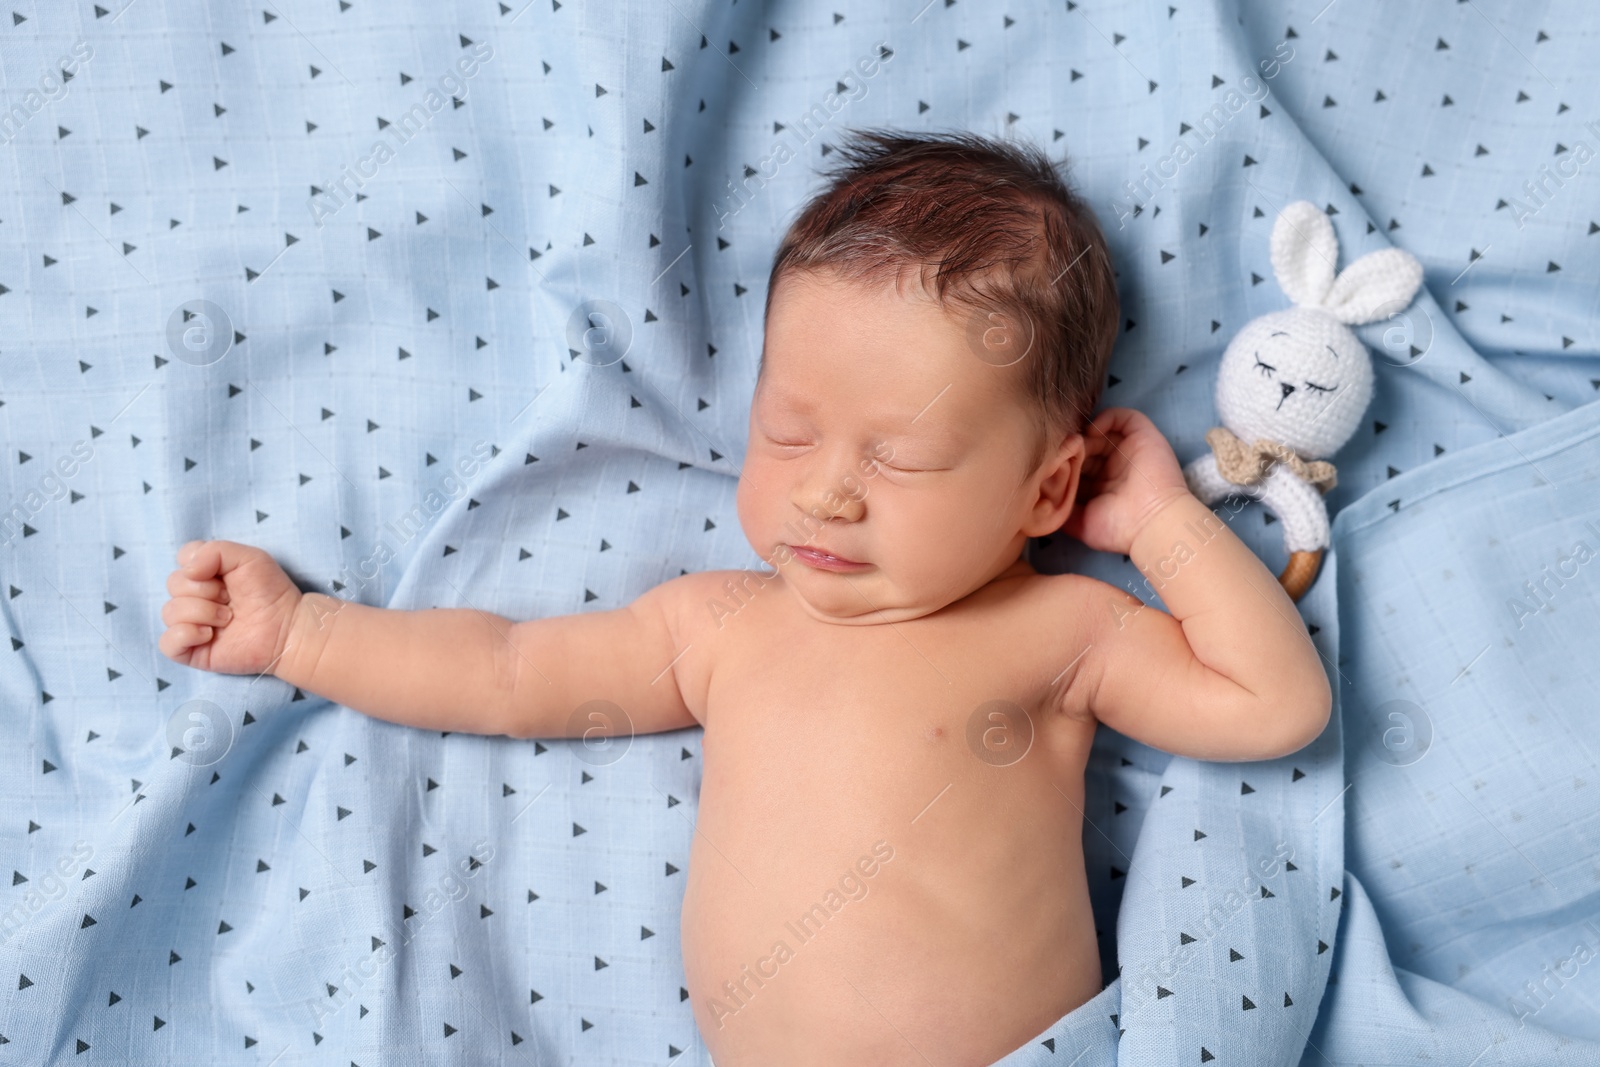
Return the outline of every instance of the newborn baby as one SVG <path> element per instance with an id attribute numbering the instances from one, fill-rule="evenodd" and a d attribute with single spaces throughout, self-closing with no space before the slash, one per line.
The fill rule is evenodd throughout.
<path id="1" fill-rule="evenodd" d="M 1110 408 L 1090 421 L 1120 320 L 1111 265 L 1093 218 L 1038 149 L 969 135 L 908 136 L 879 131 L 858 135 L 841 150 L 842 166 L 785 235 L 770 277 L 766 331 L 736 503 L 744 533 L 767 567 L 681 575 L 618 609 L 517 622 L 471 609 L 386 610 L 301 591 L 263 551 L 223 540 L 185 543 L 169 581 L 161 652 L 199 670 L 274 675 L 353 710 L 419 728 L 531 738 L 609 736 L 703 726 L 704 773 L 681 919 L 684 969 L 695 1019 L 717 1067 L 856 1064 L 981 1067 L 1022 1046 L 1103 988 L 1082 849 L 1085 766 L 1098 723 L 1170 753 L 1206 760 L 1264 760 L 1297 751 L 1321 733 L 1330 712 L 1330 685 L 1298 612 L 1265 566 L 1188 490 L 1170 445 L 1143 414 Z M 1023 553 L 1028 539 L 1061 530 L 1097 550 L 1127 555 L 1152 580 L 1171 615 L 1088 576 L 1038 574 Z"/>

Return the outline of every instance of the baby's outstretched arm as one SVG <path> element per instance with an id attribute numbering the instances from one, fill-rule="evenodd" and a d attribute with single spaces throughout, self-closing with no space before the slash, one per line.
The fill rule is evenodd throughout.
<path id="1" fill-rule="evenodd" d="M 1293 603 L 1267 568 L 1210 509 L 1189 493 L 1170 446 L 1146 417 L 1128 409 L 1109 409 L 1097 417 L 1087 437 L 1092 498 L 1070 518 L 1065 530 L 1096 549 L 1127 553 L 1170 609 L 1171 615 L 1146 607 L 1136 598 L 1105 586 L 1092 629 L 1096 655 L 1086 657 L 1080 685 L 1086 709 L 1102 722 L 1131 737 L 1171 753 L 1209 760 L 1270 759 L 1297 751 L 1320 735 L 1330 715 L 1331 691 L 1321 660 Z"/>
<path id="2" fill-rule="evenodd" d="M 185 544 L 167 587 L 173 595 L 162 616 L 173 627 L 162 637 L 161 651 L 181 663 L 226 673 L 270 672 L 291 684 L 374 717 L 421 728 L 523 737 L 569 737 L 592 733 L 599 719 L 575 711 L 592 700 L 610 701 L 625 712 L 621 721 L 607 726 L 604 733 L 663 731 L 696 724 L 669 666 L 674 660 L 669 583 L 650 591 L 623 608 L 517 622 L 471 608 L 408 611 L 378 608 L 315 593 L 301 593 L 266 552 L 230 541 Z"/>

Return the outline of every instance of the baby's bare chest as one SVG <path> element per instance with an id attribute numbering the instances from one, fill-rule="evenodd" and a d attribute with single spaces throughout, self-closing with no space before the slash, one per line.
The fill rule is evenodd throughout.
<path id="1" fill-rule="evenodd" d="M 705 791 L 805 799 L 805 819 L 831 835 L 872 813 L 883 820 L 921 820 L 930 806 L 951 794 L 981 796 L 992 812 L 1011 802 L 1030 805 L 1059 778 L 1063 784 L 1080 777 L 1093 727 L 1068 718 L 1061 709 L 1079 663 L 1072 619 L 1041 619 L 1043 597 L 1006 589 L 940 615 L 892 624 L 849 626 L 819 622 L 792 608 L 781 588 L 764 603 L 755 603 L 708 638 L 706 651 L 715 664 L 705 685 Z"/>
<path id="2" fill-rule="evenodd" d="M 753 868 L 801 874 L 801 867 L 835 855 L 843 862 L 884 838 L 949 862 L 967 862 L 987 856 L 1004 863 L 1010 851 L 1027 847 L 1028 828 L 1049 833 L 1046 808 L 1068 815 L 1081 800 L 1082 774 L 1093 726 L 1066 721 L 1060 710 L 1062 665 L 1042 650 L 993 632 L 984 635 L 952 628 L 912 625 L 752 633 L 735 655 L 722 656 L 708 691 L 700 820 L 702 827 L 739 842 Z"/>
<path id="3" fill-rule="evenodd" d="M 964 987 L 995 958 L 1008 958 L 1011 978 L 992 975 L 992 983 L 1029 982 L 1040 1003 L 1012 999 L 1028 1025 L 1060 1003 L 1069 988 L 1099 988 L 1081 853 L 1083 770 L 1093 735 L 1092 724 L 1064 720 L 1058 709 L 1065 663 L 1058 650 L 977 618 L 971 626 L 774 627 L 733 635 L 720 654 L 706 694 L 705 763 L 682 933 L 691 992 L 702 1001 L 748 964 L 764 973 L 781 968 L 773 954 L 782 943 L 786 978 L 747 998 L 743 1030 L 764 1016 L 776 1029 L 789 1010 L 843 1013 L 913 992 L 908 972 L 950 989 Z M 854 990 L 830 976 L 841 966 L 853 974 Z M 1078 961 L 1069 977 L 1058 968 L 1066 957 Z"/>

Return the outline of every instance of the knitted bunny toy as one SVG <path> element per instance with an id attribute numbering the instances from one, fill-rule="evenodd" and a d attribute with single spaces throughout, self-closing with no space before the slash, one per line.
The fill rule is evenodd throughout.
<path id="1" fill-rule="evenodd" d="M 1338 247 L 1332 225 L 1323 211 L 1308 201 L 1297 201 L 1281 211 L 1271 234 L 1271 261 L 1279 285 L 1295 306 L 1252 319 L 1230 342 L 1220 362 L 1214 402 L 1223 425 L 1210 430 L 1205 437 L 1212 450 L 1186 465 L 1184 473 L 1191 492 L 1208 505 L 1234 494 L 1259 500 L 1282 522 L 1289 561 L 1279 580 L 1292 599 L 1298 600 L 1314 581 L 1329 540 L 1329 519 L 1322 495 L 1336 484 L 1336 470 L 1326 459 L 1351 438 L 1373 394 L 1373 367 L 1365 346 L 1347 326 L 1377 321 L 1408 306 L 1422 282 L 1422 266 L 1411 254 L 1394 248 L 1368 253 L 1335 275 Z"/>

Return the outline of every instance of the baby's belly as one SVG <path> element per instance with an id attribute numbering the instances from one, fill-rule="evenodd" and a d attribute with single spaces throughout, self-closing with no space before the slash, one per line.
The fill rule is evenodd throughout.
<path id="1" fill-rule="evenodd" d="M 685 967 L 695 1018 L 718 1067 L 861 1064 L 985 1067 L 1099 992 L 1101 972 L 1082 858 L 1082 769 L 1093 727 L 1054 754 L 1040 744 L 1010 767 L 987 764 L 969 752 L 961 722 L 814 734 L 808 742 L 783 724 L 762 732 L 706 738 L 706 765 L 682 919 Z M 718 740 L 727 742 L 729 758 L 720 759 Z"/>

